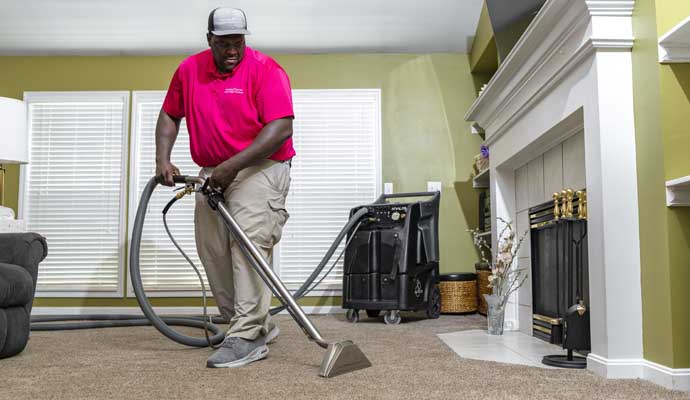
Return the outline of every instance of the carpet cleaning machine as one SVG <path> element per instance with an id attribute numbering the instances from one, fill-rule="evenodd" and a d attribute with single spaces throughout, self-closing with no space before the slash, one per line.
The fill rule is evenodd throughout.
<path id="1" fill-rule="evenodd" d="M 224 198 L 222 193 L 208 186 L 208 181 L 196 176 L 175 176 L 173 182 L 184 185 L 178 193 L 166 206 L 163 211 L 163 219 L 166 230 L 173 243 L 195 270 L 201 282 L 203 295 L 204 317 L 161 317 L 155 313 L 143 289 L 139 262 L 141 238 L 149 200 L 154 190 L 159 183 L 159 178 L 155 177 L 150 179 L 143 191 L 134 222 L 130 252 L 130 269 L 134 291 L 138 302 L 146 318 L 138 318 L 128 315 L 48 316 L 32 317 L 31 329 L 35 331 L 154 325 L 163 335 L 181 344 L 198 347 L 215 347 L 224 340 L 224 332 L 213 323 L 227 323 L 220 318 L 209 318 L 206 312 L 206 298 L 204 284 L 199 271 L 170 234 L 165 216 L 172 205 L 183 196 L 198 192 L 206 196 L 210 207 L 217 212 L 222 221 L 238 243 L 241 250 L 282 305 L 270 310 L 272 315 L 284 310 L 288 312 L 309 339 L 327 350 L 320 367 L 319 376 L 330 377 L 371 366 L 370 362 L 357 345 L 351 341 L 327 342 L 306 315 L 296 301 L 315 288 L 320 282 L 312 285 L 322 271 L 345 236 L 349 234 L 351 240 L 365 217 L 370 217 L 368 209 L 364 206 L 352 213 L 350 219 L 340 232 L 322 260 L 307 280 L 295 293 L 291 294 L 270 267 L 259 251 L 238 224 L 224 204 Z M 201 338 L 184 335 L 171 328 L 169 325 L 186 326 L 204 329 L 206 337 Z M 340 257 L 339 257 L 321 280 L 333 269 Z M 63 321 L 81 321 L 75 322 L 54 324 Z"/>
<path id="2" fill-rule="evenodd" d="M 366 209 L 366 215 L 359 229 L 354 232 L 346 249 L 343 279 L 343 308 L 348 309 L 346 316 L 349 322 L 359 322 L 359 311 L 364 309 L 369 317 L 378 317 L 384 311 L 384 323 L 391 325 L 399 324 L 401 320 L 400 311 L 425 311 L 428 318 L 439 318 L 441 302 L 439 286 L 439 250 L 438 231 L 440 192 L 421 192 L 382 195 L 373 204 L 354 208 L 350 212 L 351 220 Z M 430 197 L 427 201 L 399 202 L 388 203 L 389 199 Z"/>

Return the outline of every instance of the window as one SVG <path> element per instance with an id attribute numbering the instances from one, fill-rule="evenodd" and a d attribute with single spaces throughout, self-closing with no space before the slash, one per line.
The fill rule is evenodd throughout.
<path id="1" fill-rule="evenodd" d="M 155 172 L 155 125 L 165 95 L 165 91 L 142 91 L 133 94 L 129 171 L 127 176 L 127 92 L 96 92 L 28 93 L 24 96 L 29 106 L 30 163 L 23 167 L 21 210 L 29 228 L 47 236 L 50 252 L 40 267 L 38 290 L 41 296 L 121 296 L 123 291 L 125 256 L 125 202 L 128 206 L 130 232 L 143 188 Z M 312 272 L 346 221 L 352 207 L 373 201 L 379 193 L 381 177 L 380 135 L 380 90 L 294 90 L 295 117 L 293 141 L 298 155 L 293 161 L 291 190 L 286 203 L 291 214 L 274 257 L 275 270 L 290 289 L 296 289 Z M 140 263 L 144 288 L 152 296 L 197 296 L 200 288 L 196 274 L 173 246 L 164 230 L 161 211 L 174 194 L 170 188 L 158 187 L 150 201 L 142 237 Z M 201 267 L 195 248 L 193 220 L 194 202 L 190 197 L 176 203 L 167 218 L 174 237 L 196 264 Z M 183 120 L 171 159 L 185 175 L 196 175 L 199 169 L 190 159 L 188 134 Z M 343 259 L 321 286 L 319 293 L 341 288 Z M 344 247 L 342 243 L 333 261 Z"/>
<path id="2" fill-rule="evenodd" d="M 380 90 L 293 90 L 296 117 L 293 140 L 298 155 L 292 163 L 292 182 L 287 204 L 291 217 L 284 230 L 283 237 L 274 255 L 274 268 L 289 288 L 296 289 L 312 272 L 348 218 L 351 207 L 372 202 L 379 195 L 380 179 Z M 141 251 L 141 270 L 145 288 L 159 295 L 170 295 L 172 291 L 179 295 L 200 290 L 198 280 L 194 272 L 169 241 L 163 227 L 160 211 L 173 195 L 171 191 L 159 188 L 151 199 L 144 230 Z M 133 127 L 130 193 L 137 194 L 130 198 L 130 227 L 133 220 L 140 194 L 146 183 L 155 173 L 155 124 L 166 92 L 135 92 L 133 98 Z M 201 266 L 196 253 L 194 241 L 193 214 L 194 202 L 187 198 L 175 204 L 169 215 L 169 225 L 179 243 L 197 265 Z M 171 159 L 184 174 L 197 174 L 199 169 L 190 158 L 188 134 L 183 120 Z M 319 289 L 339 289 L 342 281 L 342 258 L 334 270 Z M 334 255 L 333 261 L 343 248 L 343 244 Z"/>
<path id="3" fill-rule="evenodd" d="M 161 211 L 175 194 L 171 188 L 159 185 L 151 197 L 142 235 L 140 254 L 140 267 L 143 284 L 149 295 L 157 296 L 184 295 L 195 295 L 201 288 L 195 272 L 170 241 L 164 228 Z M 133 93 L 133 102 L 130 181 L 130 234 L 141 194 L 146 184 L 155 174 L 155 126 L 166 92 L 162 91 L 142 91 Z M 187 196 L 173 206 L 167 215 L 168 225 L 175 239 L 199 269 L 205 279 L 205 272 L 196 252 L 194 233 L 194 204 L 193 197 Z M 183 118 L 176 142 L 172 150 L 171 160 L 184 175 L 197 175 L 200 169 L 191 159 L 188 134 L 185 122 Z M 133 290 L 128 290 L 128 294 L 133 295 Z M 210 286 L 205 282 L 208 291 Z"/>
<path id="4" fill-rule="evenodd" d="M 276 258 L 280 277 L 289 288 L 294 289 L 300 286 L 314 270 L 348 219 L 350 209 L 356 206 L 370 203 L 380 194 L 381 180 L 381 159 L 380 90 L 293 90 L 295 115 L 293 140 L 297 155 L 293 161 L 291 174 L 292 180 L 287 205 L 291 217 L 285 227 Z M 341 289 L 343 257 L 318 289 Z M 344 246 L 344 241 L 334 254 L 331 263 L 337 258 Z M 330 262 L 322 274 L 329 270 Z"/>
<path id="5" fill-rule="evenodd" d="M 30 162 L 22 168 L 21 212 L 29 230 L 38 232 L 46 237 L 49 247 L 48 257 L 39 265 L 37 291 L 40 296 L 81 296 L 91 294 L 102 296 L 122 296 L 122 275 L 124 256 L 124 235 L 126 156 L 128 92 L 27 92 L 24 97 L 28 105 Z"/>

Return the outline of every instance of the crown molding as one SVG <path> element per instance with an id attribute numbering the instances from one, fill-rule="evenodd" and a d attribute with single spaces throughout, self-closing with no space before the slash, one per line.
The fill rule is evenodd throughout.
<path id="1" fill-rule="evenodd" d="M 486 130 L 486 143 L 490 145 L 498 139 L 509 126 L 571 71 L 597 52 L 624 51 L 631 51 L 635 40 L 631 35 L 631 18 L 626 12 L 635 2 L 623 1 L 548 0 L 545 4 L 486 87 L 464 116 L 467 121 L 474 121 Z M 617 23 L 611 24 L 608 18 L 599 18 L 603 15 L 626 17 L 629 21 L 616 18 Z M 592 9 L 597 11 L 597 16 L 592 16 Z"/>
<path id="2" fill-rule="evenodd" d="M 514 122 L 518 120 L 559 83 L 562 78 L 566 76 L 573 70 L 584 63 L 596 50 L 594 45 L 591 40 L 586 42 L 567 58 L 562 61 L 552 72 L 541 74 L 539 73 L 545 65 L 541 65 L 535 69 L 532 81 L 529 85 L 535 88 L 530 94 L 527 101 L 521 103 L 518 108 L 505 119 L 501 119 L 497 114 L 491 121 L 502 121 L 498 124 L 494 124 L 491 135 L 486 136 L 485 145 L 489 146 L 501 138 Z M 539 84 L 535 81 L 539 78 Z"/>
<path id="3" fill-rule="evenodd" d="M 465 116 L 467 121 L 477 121 L 484 129 L 486 122 L 482 115 L 487 113 L 492 107 L 489 103 L 495 102 L 495 98 L 508 87 L 520 80 L 524 80 L 526 73 L 519 74 L 521 70 L 528 69 L 532 70 L 540 64 L 544 64 L 546 60 L 551 58 L 562 44 L 564 36 L 570 36 L 575 28 L 575 24 L 584 24 L 589 15 L 581 0 L 570 3 L 562 0 L 547 0 L 547 1 L 525 31 L 489 82 L 484 90 L 471 106 Z M 567 18 L 569 5 L 574 5 L 578 8 L 577 13 L 578 18 Z M 557 41 L 553 38 L 562 38 Z"/>
<path id="4" fill-rule="evenodd" d="M 632 16 L 634 8 L 634 0 L 587 0 L 586 3 L 591 16 Z"/>
<path id="5" fill-rule="evenodd" d="M 613 50 L 628 51 L 632 50 L 634 43 L 634 38 L 630 37 L 631 38 L 614 38 L 610 39 L 606 38 L 594 38 L 590 39 L 593 48 L 601 50 Z"/>

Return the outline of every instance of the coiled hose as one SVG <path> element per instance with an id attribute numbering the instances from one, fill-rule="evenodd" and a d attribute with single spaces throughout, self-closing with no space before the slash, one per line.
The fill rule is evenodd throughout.
<path id="1" fill-rule="evenodd" d="M 215 324 L 228 322 L 219 317 L 215 317 L 207 321 L 202 316 L 184 317 L 172 317 L 158 316 L 153 309 L 144 291 L 141 276 L 139 259 L 141 240 L 146 213 L 150 198 L 158 183 L 158 179 L 154 177 L 149 180 L 142 193 L 133 226 L 129 263 L 132 282 L 136 298 L 145 318 L 128 315 L 96 315 L 72 316 L 68 315 L 46 316 L 35 316 L 31 318 L 31 331 L 69 330 L 114 327 L 144 326 L 153 325 L 165 336 L 181 344 L 196 347 L 204 347 L 216 345 L 224 340 L 224 332 Z M 366 208 L 361 208 L 352 216 L 341 230 L 318 265 L 304 283 L 292 296 L 296 299 L 301 298 L 315 288 L 331 271 L 342 255 L 342 252 L 331 268 L 316 284 L 312 285 L 314 281 L 320 274 L 345 236 L 352 230 L 356 231 L 360 224 L 359 220 L 369 212 Z M 185 335 L 174 330 L 171 326 L 184 326 L 204 329 L 213 333 L 211 337 L 202 338 Z M 285 305 L 270 309 L 271 315 L 275 315 L 285 309 Z M 178 199 L 173 199 L 167 206 L 166 210 Z M 183 256 L 191 263 L 188 257 L 182 252 Z M 51 322 L 65 322 L 69 322 L 56 324 Z"/>

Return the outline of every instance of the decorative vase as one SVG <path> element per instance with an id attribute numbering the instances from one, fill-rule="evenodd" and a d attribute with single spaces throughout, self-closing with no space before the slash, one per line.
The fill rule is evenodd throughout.
<path id="1" fill-rule="evenodd" d="M 493 295 L 484 294 L 484 297 L 487 303 L 488 308 L 487 313 L 487 319 L 488 335 L 503 335 L 504 315 L 504 307 L 500 297 Z"/>

